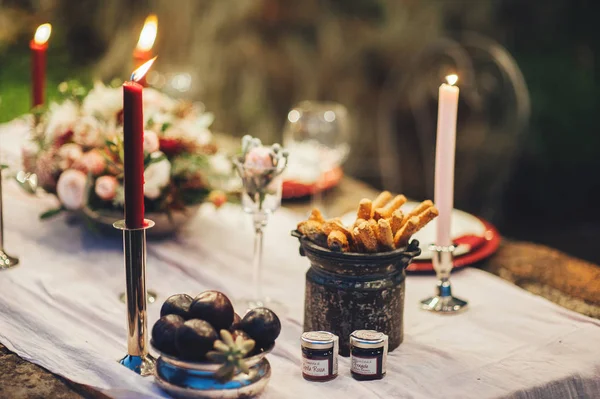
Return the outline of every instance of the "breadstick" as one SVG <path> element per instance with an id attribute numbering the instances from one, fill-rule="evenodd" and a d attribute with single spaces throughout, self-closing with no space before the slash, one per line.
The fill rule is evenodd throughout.
<path id="1" fill-rule="evenodd" d="M 374 209 L 383 207 L 389 202 L 392 197 L 392 194 L 388 191 L 383 191 L 373 200 L 372 204 L 372 208 Z"/>
<path id="2" fill-rule="evenodd" d="M 309 220 L 313 220 L 324 224 L 325 220 L 321 212 L 318 208 L 313 208 L 309 217 Z"/>
<path id="3" fill-rule="evenodd" d="M 406 245 L 412 235 L 416 230 L 416 228 L 419 223 L 419 218 L 415 216 L 410 218 L 409 218 L 407 222 L 399 229 L 394 238 L 394 243 L 396 248 L 400 248 Z"/>
<path id="4" fill-rule="evenodd" d="M 366 220 L 371 219 L 372 215 L 372 204 L 371 200 L 367 199 L 362 199 L 359 203 L 359 205 L 357 213 L 357 219 L 364 219 Z"/>
<path id="5" fill-rule="evenodd" d="M 325 235 L 329 236 L 333 231 L 338 231 L 345 235 L 350 247 L 354 247 L 354 238 L 351 231 L 346 228 L 339 219 L 334 219 L 324 223 L 322 226 L 322 229 Z"/>
<path id="6" fill-rule="evenodd" d="M 389 222 L 391 226 L 393 235 L 394 234 L 401 228 L 404 217 L 404 216 L 403 212 L 399 209 L 398 208 L 392 215 Z"/>
<path id="7" fill-rule="evenodd" d="M 307 220 L 298 224 L 297 230 L 305 236 L 310 240 L 319 245 L 325 246 L 327 242 L 327 235 L 323 231 L 322 227 L 322 223 L 312 220 Z"/>
<path id="8" fill-rule="evenodd" d="M 426 210 L 419 214 L 419 222 L 416 228 L 415 232 L 418 231 L 435 218 L 439 215 L 439 213 L 438 209 L 434 206 L 427 208 Z"/>
<path id="9" fill-rule="evenodd" d="M 327 244 L 330 249 L 337 252 L 350 252 L 350 246 L 346 236 L 342 231 L 334 230 L 328 235 L 327 240 Z"/>
<path id="10" fill-rule="evenodd" d="M 374 220 L 374 219 L 370 219 L 367 221 L 370 227 L 374 233 L 377 238 L 378 232 L 378 226 L 377 221 Z"/>
<path id="11" fill-rule="evenodd" d="M 390 201 L 388 203 L 384 208 L 390 215 L 395 211 L 398 209 L 407 202 L 407 198 L 403 195 L 399 195 L 395 197 Z"/>
<path id="12" fill-rule="evenodd" d="M 372 253 L 377 252 L 378 247 L 377 240 L 375 233 L 372 229 L 368 222 L 362 222 L 357 228 L 357 235 L 361 242 L 364 247 L 365 251 Z"/>
<path id="13" fill-rule="evenodd" d="M 430 200 L 425 200 L 418 205 L 406 215 L 404 224 L 410 218 L 414 216 L 417 216 L 428 208 L 429 208 L 434 205 L 432 201 Z"/>
<path id="14" fill-rule="evenodd" d="M 354 228 L 359 226 L 362 223 L 367 221 L 364 219 L 357 219 L 354 223 L 352 227 Z"/>
<path id="15" fill-rule="evenodd" d="M 378 208 L 374 210 L 373 215 L 373 219 L 377 221 L 381 219 L 385 219 L 389 217 L 392 214 L 389 214 L 386 210 L 386 208 Z"/>
<path id="16" fill-rule="evenodd" d="M 354 250 L 357 252 L 365 252 L 365 250 L 364 246 L 361 241 L 358 227 L 354 227 L 352 231 L 353 238 L 355 245 Z"/>
<path id="17" fill-rule="evenodd" d="M 391 227 L 389 222 L 385 219 L 381 219 L 378 221 L 377 238 L 378 244 L 381 249 L 385 251 L 394 250 L 394 240 Z"/>

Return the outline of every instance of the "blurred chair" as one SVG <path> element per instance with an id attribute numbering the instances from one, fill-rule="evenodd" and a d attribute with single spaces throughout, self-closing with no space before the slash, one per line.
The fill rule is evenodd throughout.
<path id="1" fill-rule="evenodd" d="M 458 116 L 455 191 L 455 206 L 475 213 L 490 220 L 497 220 L 501 214 L 503 194 L 514 168 L 525 135 L 530 113 L 530 98 L 522 73 L 508 51 L 497 43 L 478 34 L 468 33 L 455 40 L 446 38 L 435 41 L 421 51 L 407 71 L 405 64 L 389 74 L 379 101 L 377 122 L 380 169 L 383 187 L 403 193 L 416 199 L 433 198 L 438 88 L 445 76 L 455 72 L 459 76 L 460 98 Z"/>

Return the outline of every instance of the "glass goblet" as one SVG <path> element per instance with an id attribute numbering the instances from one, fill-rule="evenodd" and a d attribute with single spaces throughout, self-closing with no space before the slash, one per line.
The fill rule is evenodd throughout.
<path id="1" fill-rule="evenodd" d="M 253 297 L 241 299 L 235 302 L 247 310 L 259 307 L 266 307 L 278 313 L 285 313 L 285 306 L 279 302 L 263 295 L 261 279 L 262 273 L 263 242 L 264 230 L 268 223 L 269 215 L 276 211 L 281 205 L 282 187 L 282 178 L 281 173 L 285 165 L 267 169 L 262 169 L 258 174 L 255 168 L 245 166 L 238 157 L 234 163 L 243 183 L 241 203 L 244 211 L 253 216 L 253 225 L 255 233 L 253 259 L 252 263 Z"/>
<path id="2" fill-rule="evenodd" d="M 322 185 L 323 175 L 341 165 L 346 159 L 349 153 L 350 132 L 348 118 L 348 111 L 342 104 L 331 102 L 303 101 L 289 111 L 284 131 L 284 145 L 294 156 L 295 162 L 301 162 L 301 165 L 297 165 L 297 169 L 307 170 L 316 167 L 317 176 L 313 198 L 313 206 L 322 208 Z"/>

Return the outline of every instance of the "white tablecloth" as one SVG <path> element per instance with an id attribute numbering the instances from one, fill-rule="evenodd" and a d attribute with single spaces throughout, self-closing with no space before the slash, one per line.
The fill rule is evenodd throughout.
<path id="1" fill-rule="evenodd" d="M 325 383 L 310 383 L 301 378 L 299 338 L 302 331 L 304 275 L 309 263 L 298 255 L 297 241 L 288 235 L 299 217 L 283 209 L 276 214 L 267 228 L 264 283 L 266 293 L 284 302 L 290 311 L 282 319 L 283 331 L 269 359 L 273 368 L 272 377 L 264 398 L 482 398 L 571 398 L 600 397 L 600 322 L 564 309 L 477 269 L 467 269 L 453 275 L 454 292 L 470 301 L 470 309 L 463 314 L 446 317 L 419 311 L 418 301 L 434 291 L 434 276 L 409 276 L 406 286 L 405 342 L 388 357 L 388 375 L 381 381 L 359 382 L 350 377 L 348 359 L 340 358 L 340 375 L 336 380 Z M 4 183 L 6 250 L 20 257 L 21 266 L 0 273 L 0 342 L 25 359 L 76 382 L 91 385 L 116 398 L 165 397 L 150 378 L 142 378 L 126 370 L 114 361 L 126 353 L 125 308 L 117 296 L 125 289 L 121 239 L 96 236 L 64 215 L 49 221 L 38 220 L 40 212 L 57 204 L 53 198 L 27 196 L 13 183 Z M 252 231 L 247 218 L 238 207 L 228 206 L 218 211 L 207 205 L 201 213 L 176 239 L 149 243 L 147 286 L 157 291 L 163 301 L 170 294 L 185 292 L 193 295 L 207 289 L 218 289 L 233 297 L 252 295 L 251 272 Z M 158 317 L 160 304 L 149 305 L 150 326 Z"/>

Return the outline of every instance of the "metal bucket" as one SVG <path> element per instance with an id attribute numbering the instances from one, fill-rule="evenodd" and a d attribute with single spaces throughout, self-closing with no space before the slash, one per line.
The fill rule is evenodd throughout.
<path id="1" fill-rule="evenodd" d="M 296 231 L 291 234 L 300 240 L 300 255 L 305 256 L 310 260 L 311 266 L 306 275 L 304 331 L 328 331 L 338 335 L 340 342 L 340 355 L 349 357 L 349 336 L 354 330 L 367 329 L 382 332 L 389 336 L 389 351 L 395 350 L 403 340 L 403 319 L 405 288 L 405 269 L 420 252 L 418 240 L 412 240 L 408 246 L 393 251 L 373 254 L 351 253 L 340 253 L 318 246 Z"/>

